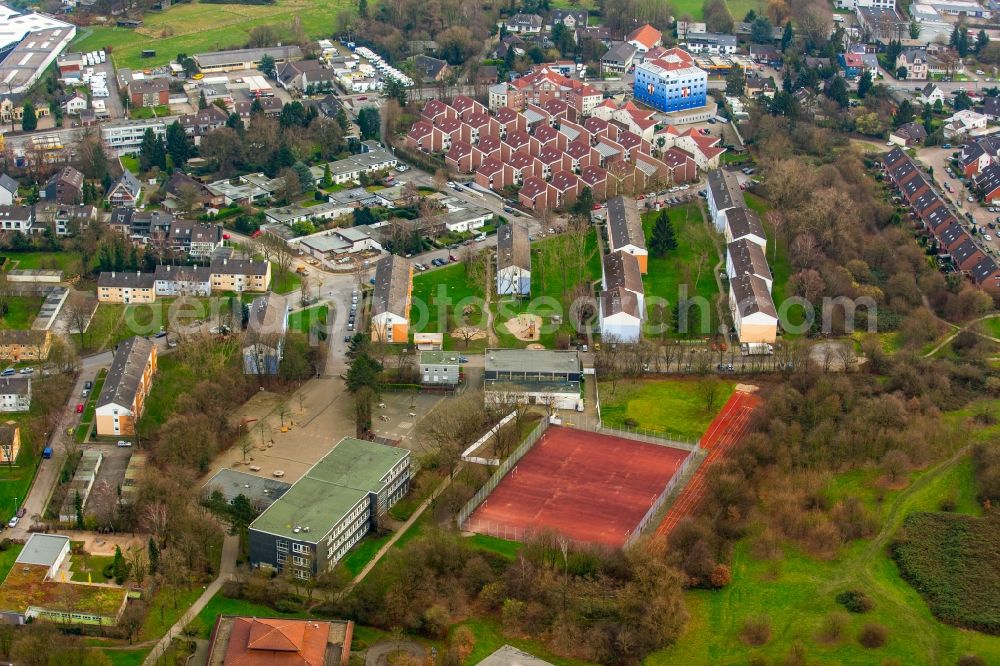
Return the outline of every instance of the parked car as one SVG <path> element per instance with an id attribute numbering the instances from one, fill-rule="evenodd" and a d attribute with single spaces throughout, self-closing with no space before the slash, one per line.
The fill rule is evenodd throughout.
<path id="1" fill-rule="evenodd" d="M 84 408 L 84 404 L 79 402 L 76 406 L 76 413 L 80 414 L 82 413 Z"/>
<path id="2" fill-rule="evenodd" d="M 22 368 L 19 372 L 19 374 L 24 375 L 29 375 L 33 373 L 34 372 L 34 368 L 28 367 L 26 368 Z"/>
<path id="3" fill-rule="evenodd" d="M 89 390 L 93 388 L 93 382 L 88 380 L 89 381 L 85 381 L 84 386 L 84 388 Z"/>
<path id="4" fill-rule="evenodd" d="M 13 528 L 17 526 L 19 519 L 16 515 L 10 519 L 10 520 L 7 525 L 9 528 Z"/>
<path id="5" fill-rule="evenodd" d="M 0 374 L 0 376 L 6 377 L 14 375 L 16 371 L 13 367 L 9 367 L 5 369 Z"/>
<path id="6" fill-rule="evenodd" d="M 89 396 L 90 392 L 90 390 L 88 389 L 84 389 L 82 392 L 82 396 L 83 398 L 87 398 Z"/>
<path id="7" fill-rule="evenodd" d="M 117 445 L 119 447 L 131 447 L 132 443 L 128 441 L 122 440 L 118 440 Z"/>

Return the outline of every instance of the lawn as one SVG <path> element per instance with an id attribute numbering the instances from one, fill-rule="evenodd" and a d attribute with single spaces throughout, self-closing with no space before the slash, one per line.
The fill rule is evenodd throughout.
<path id="1" fill-rule="evenodd" d="M 991 337 L 1000 338 L 1000 316 L 999 316 L 986 319 L 980 322 L 979 325 L 983 333 Z"/>
<path id="2" fill-rule="evenodd" d="M 602 272 L 601 257 L 597 244 L 596 231 L 591 229 L 587 235 L 584 248 L 585 268 L 583 275 L 573 270 L 566 272 L 562 270 L 562 255 L 559 244 L 566 242 L 564 237 L 547 238 L 532 245 L 532 284 L 531 299 L 526 301 L 508 298 L 498 302 L 495 329 L 502 347 L 523 347 L 528 343 L 518 339 L 507 331 L 503 323 L 522 313 L 536 314 L 542 318 L 543 325 L 538 342 L 548 348 L 555 348 L 557 334 L 564 333 L 573 336 L 577 333 L 570 320 L 568 309 L 567 294 L 577 288 L 581 282 L 586 284 L 588 295 L 592 284 L 600 280 Z M 551 314 L 560 314 L 563 322 L 557 326 L 551 323 Z"/>
<path id="3" fill-rule="evenodd" d="M 124 155 L 119 157 L 122 167 L 128 170 L 134 174 L 140 174 L 142 170 L 141 169 L 139 158 L 131 155 Z"/>
<path id="4" fill-rule="evenodd" d="M 6 465 L 0 465 L 0 520 L 4 525 L 14 515 L 16 501 L 18 507 L 25 500 L 41 458 L 34 452 L 31 440 L 32 432 L 22 424 L 21 433 L 21 446 L 14 465 L 10 467 Z"/>
<path id="5" fill-rule="evenodd" d="M 475 534 L 467 538 L 467 542 L 474 547 L 483 550 L 495 553 L 512 560 L 516 558 L 524 544 L 517 542 L 493 537 L 486 535 Z"/>
<path id="6" fill-rule="evenodd" d="M 271 288 L 273 292 L 280 294 L 288 294 L 301 288 L 302 280 L 298 274 L 290 270 L 283 272 L 277 269 L 272 262 L 272 277 Z"/>
<path id="7" fill-rule="evenodd" d="M 159 356 L 157 374 L 145 406 L 140 425 L 142 434 L 152 432 L 161 425 L 172 415 L 177 398 L 198 381 L 199 369 L 191 366 L 188 362 L 176 354 Z M 240 372 L 237 366 L 240 361 L 239 351 L 227 345 L 220 345 L 216 350 L 216 354 L 223 355 L 233 351 L 232 357 L 223 361 L 231 365 L 234 372 Z"/>
<path id="8" fill-rule="evenodd" d="M 517 639 L 503 634 L 500 624 L 492 619 L 480 618 L 472 618 L 453 627 L 451 631 L 460 626 L 468 627 L 472 632 L 475 638 L 474 649 L 465 663 L 474 664 L 478 663 L 504 645 L 509 644 L 557 666 L 579 665 L 589 663 L 577 660 L 561 658 L 549 652 L 544 645 L 533 641 Z"/>
<path id="9" fill-rule="evenodd" d="M 299 19 L 306 37 L 315 38 L 329 37 L 333 28 L 333 17 L 341 10 L 352 5 L 344 0 L 279 0 L 270 5 L 204 4 L 196 3 L 176 5 L 163 12 L 148 12 L 144 17 L 143 26 L 137 30 L 109 27 L 95 27 L 80 30 L 80 36 L 73 45 L 72 49 L 87 51 L 111 47 L 110 55 L 116 66 L 142 69 L 165 64 L 179 53 L 193 54 L 208 51 L 243 47 L 247 42 L 250 29 L 260 25 L 275 26 L 283 30 L 288 28 L 294 19 Z M 156 57 L 144 59 L 140 56 L 145 49 L 156 50 Z"/>
<path id="10" fill-rule="evenodd" d="M 733 390 L 735 384 L 720 380 L 711 408 L 707 407 L 708 399 L 702 392 L 704 385 L 697 380 L 677 379 L 663 380 L 645 380 L 613 383 L 605 381 L 598 383 L 600 395 L 600 411 L 603 423 L 613 427 L 624 427 L 627 419 L 632 420 L 637 428 L 667 433 L 670 437 L 685 441 L 700 439 Z"/>
<path id="11" fill-rule="evenodd" d="M 204 590 L 201 586 L 194 586 L 190 588 L 172 586 L 174 587 L 161 587 L 152 599 L 144 622 L 139 634 L 139 641 L 157 639 L 165 634 L 166 632 L 189 607 L 200 597 Z"/>
<path id="12" fill-rule="evenodd" d="M 129 117 L 132 119 L 149 119 L 168 116 L 170 115 L 170 107 L 166 105 L 159 105 L 154 107 L 146 107 L 132 108 L 129 112 Z"/>
<path id="13" fill-rule="evenodd" d="M 23 548 L 23 544 L 12 543 L 8 549 L 4 551 L 0 551 L 0 582 L 4 579 L 14 564 L 18 556 Z"/>
<path id="14" fill-rule="evenodd" d="M 8 311 L 0 320 L 0 329 L 16 329 L 25 330 L 29 329 L 41 307 L 44 299 L 40 297 L 10 295 L 6 297 Z"/>
<path id="15" fill-rule="evenodd" d="M 374 557 L 380 548 L 384 546 L 391 537 L 392 534 L 378 537 L 370 535 L 365 538 L 343 558 L 342 563 L 352 576 L 356 576 Z"/>
<path id="16" fill-rule="evenodd" d="M 742 21 L 748 11 L 752 9 L 761 15 L 765 15 L 766 3 L 761 0 L 725 0 L 734 21 L 738 22 Z M 703 9 L 704 3 L 700 0 L 676 0 L 670 3 L 676 17 L 683 17 L 689 14 L 694 20 L 699 21 L 703 19 Z"/>
<path id="17" fill-rule="evenodd" d="M 881 492 L 878 514 L 883 521 L 881 532 L 873 539 L 854 542 L 831 561 L 816 560 L 789 548 L 773 563 L 752 558 L 747 539 L 737 543 L 732 563 L 733 584 L 719 591 L 688 591 L 684 597 L 691 619 L 676 644 L 647 658 L 651 666 L 684 663 L 743 664 L 753 659 L 780 664 L 795 644 L 802 644 L 809 663 L 863 664 L 880 663 L 930 663 L 953 664 L 964 654 L 977 654 L 987 663 L 1000 663 L 1000 637 L 956 629 L 938 622 L 918 593 L 903 580 L 885 548 L 907 515 L 920 511 L 935 511 L 943 499 L 972 484 L 968 458 L 957 457 L 912 476 L 912 483 L 905 490 Z M 830 643 L 816 639 L 821 625 L 832 612 L 842 610 L 833 597 L 845 589 L 863 589 L 876 605 L 871 613 L 849 616 L 849 627 L 842 641 Z M 835 477 L 830 486 L 837 495 L 854 496 L 860 493 L 867 501 L 875 501 L 870 474 L 853 472 Z M 762 614 L 769 616 L 772 639 L 757 649 L 745 646 L 739 638 L 744 618 Z M 878 650 L 863 649 L 855 639 L 863 623 L 876 622 L 889 628 L 888 644 Z"/>
<path id="18" fill-rule="evenodd" d="M 132 650 L 117 650 L 113 649 L 97 650 L 104 654 L 112 666 L 141 666 L 144 662 L 146 657 L 152 648 L 141 648 Z"/>
<path id="19" fill-rule="evenodd" d="M 705 299 L 701 305 L 693 304 L 688 310 L 687 323 L 682 325 L 675 321 L 672 329 L 685 328 L 687 336 L 702 337 L 715 331 L 711 322 L 717 322 L 715 301 L 719 294 L 715 278 L 715 269 L 720 260 L 712 236 L 713 232 L 704 221 L 698 203 L 693 203 L 668 209 L 677 240 L 677 248 L 663 257 L 649 256 L 647 274 L 643 277 L 647 304 L 651 297 L 665 299 L 673 310 L 682 298 L 692 299 L 697 298 Z M 651 238 L 654 224 L 659 212 L 651 211 L 642 215 L 644 235 L 647 239 Z"/>
<path id="20" fill-rule="evenodd" d="M 85 554 L 71 556 L 71 567 L 72 575 L 71 580 L 77 582 L 84 582 L 103 583 L 109 580 L 103 576 L 103 571 L 106 566 L 113 563 L 114 556 L 100 556 Z"/>
<path id="21" fill-rule="evenodd" d="M 304 612 L 292 613 L 282 613 L 267 606 L 254 603 L 239 599 L 233 599 L 225 597 L 220 592 L 215 595 L 195 618 L 190 625 L 195 631 L 198 638 L 209 639 L 217 617 L 221 615 L 238 615 L 256 617 L 277 617 L 300 618 L 308 617 L 308 613 Z"/>
<path id="22" fill-rule="evenodd" d="M 454 313 L 469 304 L 480 309 L 482 303 L 481 290 L 471 283 L 467 274 L 466 265 L 462 262 L 457 262 L 439 269 L 416 274 L 413 279 L 411 315 L 411 329 L 415 332 L 444 332 L 454 325 Z"/>
<path id="23" fill-rule="evenodd" d="M 95 353 L 104 349 L 109 348 L 125 337 L 119 333 L 124 329 L 123 323 L 126 306 L 121 304 L 100 303 L 98 306 L 83 335 L 83 351 L 87 353 Z M 72 335 L 73 339 L 78 342 L 80 337 L 77 333 Z"/>
<path id="24" fill-rule="evenodd" d="M 80 273 L 80 256 L 77 252 L 6 252 L 3 256 L 9 261 L 5 265 L 5 269 L 50 269 L 63 270 L 67 276 Z"/>
<path id="25" fill-rule="evenodd" d="M 295 330 L 307 334 L 316 326 L 325 327 L 327 323 L 329 312 L 329 306 L 325 305 L 320 305 L 291 313 L 288 317 L 288 329 Z"/>

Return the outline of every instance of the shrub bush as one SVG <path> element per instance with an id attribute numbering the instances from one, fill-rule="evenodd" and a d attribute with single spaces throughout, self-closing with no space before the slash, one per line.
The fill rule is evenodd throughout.
<path id="1" fill-rule="evenodd" d="M 870 611 L 875 606 L 871 600 L 863 591 L 857 590 L 847 590 L 837 595 L 836 601 L 850 611 L 854 613 L 865 613 Z"/>
<path id="2" fill-rule="evenodd" d="M 753 646 L 760 646 L 765 644 L 771 639 L 771 629 L 769 616 L 764 615 L 748 617 L 744 619 L 741 635 L 742 640 L 747 644 Z"/>
<path id="3" fill-rule="evenodd" d="M 5 538 L 0 541 L 0 552 L 7 551 L 10 547 L 12 543 L 9 538 Z"/>
<path id="4" fill-rule="evenodd" d="M 859 643 L 863 646 L 870 649 L 880 648 L 886 643 L 888 636 L 888 630 L 882 625 L 874 623 L 868 623 L 863 626 L 858 636 Z"/>
<path id="5" fill-rule="evenodd" d="M 816 639 L 822 642 L 830 644 L 838 643 L 846 636 L 850 623 L 850 618 L 847 613 L 840 611 L 835 611 L 827 615 L 824 619 Z"/>
<path id="6" fill-rule="evenodd" d="M 110 579 L 114 577 L 114 563 L 109 563 L 102 569 L 102 574 L 105 579 Z"/>
<path id="7" fill-rule="evenodd" d="M 302 603 L 293 599 L 282 598 L 275 603 L 275 610 L 284 613 L 297 613 L 301 611 L 303 607 Z"/>
<path id="8" fill-rule="evenodd" d="M 964 655 L 959 658 L 957 662 L 957 666 L 986 666 L 987 663 L 985 659 L 977 655 L 973 655 Z"/>

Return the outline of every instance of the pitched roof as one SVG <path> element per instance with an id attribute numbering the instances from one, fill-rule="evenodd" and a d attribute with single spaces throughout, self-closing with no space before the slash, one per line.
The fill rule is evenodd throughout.
<path id="1" fill-rule="evenodd" d="M 733 271 L 735 275 L 752 274 L 769 281 L 773 278 L 763 250 L 760 245 L 744 238 L 728 244 L 727 250 L 732 262 Z"/>
<path id="2" fill-rule="evenodd" d="M 9 377 L 0 377 L 0 395 L 21 395 L 30 396 L 31 392 L 31 379 L 27 376 L 13 376 Z"/>
<path id="3" fill-rule="evenodd" d="M 717 169 L 708 173 L 707 180 L 708 187 L 717 210 L 721 210 L 744 205 L 743 193 L 739 188 L 735 175 L 723 169 Z"/>
<path id="4" fill-rule="evenodd" d="M 18 185 L 17 181 L 6 174 L 0 174 L 0 189 L 3 189 L 13 194 L 17 194 Z"/>
<path id="5" fill-rule="evenodd" d="M 98 408 L 110 404 L 115 404 L 129 407 L 134 403 L 144 369 L 152 353 L 154 346 L 152 342 L 142 337 L 135 336 L 120 342 L 115 352 L 113 360 L 104 385 L 97 402 Z"/>
<path id="6" fill-rule="evenodd" d="M 124 169 L 122 175 L 114 182 L 109 190 L 109 195 L 119 189 L 123 189 L 129 193 L 134 198 L 138 197 L 141 190 L 141 184 L 138 180 L 128 169 Z"/>
<path id="7" fill-rule="evenodd" d="M 649 49 L 653 48 L 662 41 L 662 36 L 660 32 L 647 23 L 631 32 L 627 37 L 627 41 L 636 41 Z"/>
<path id="8" fill-rule="evenodd" d="M 763 279 L 755 275 L 745 274 L 733 278 L 730 283 L 739 313 L 741 318 L 760 313 L 776 319 L 777 313 L 771 296 Z"/>
<path id="9" fill-rule="evenodd" d="M 327 646 L 330 633 L 330 623 L 313 620 L 301 620 L 278 618 L 259 618 L 237 617 L 232 623 L 223 663 L 228 666 L 323 666 L 326 661 Z"/>
<path id="10" fill-rule="evenodd" d="M 413 57 L 413 63 L 415 68 L 422 74 L 425 79 L 436 79 L 444 69 L 448 67 L 448 63 L 443 60 L 421 54 Z"/>
<path id="11" fill-rule="evenodd" d="M 407 309 L 411 285 L 411 268 L 409 262 L 405 259 L 396 255 L 390 255 L 378 261 L 376 265 L 375 284 L 372 302 L 372 315 L 388 313 L 403 317 L 407 316 Z"/>
<path id="12" fill-rule="evenodd" d="M 550 186 L 560 191 L 565 191 L 578 186 L 579 184 L 579 179 L 577 175 L 569 171 L 561 170 L 554 173 L 550 181 Z"/>
<path id="13" fill-rule="evenodd" d="M 645 249 L 646 245 L 637 205 L 634 199 L 618 196 L 607 201 L 607 225 L 612 250 L 616 250 L 629 245 Z"/>
<path id="14" fill-rule="evenodd" d="M 154 274 L 135 271 L 105 271 L 100 273 L 98 280 L 98 288 L 122 288 L 145 289 L 152 289 L 154 285 Z"/>
<path id="15" fill-rule="evenodd" d="M 532 200 L 547 190 L 547 184 L 545 180 L 537 176 L 532 176 L 525 179 L 519 192 L 519 195 Z"/>
<path id="16" fill-rule="evenodd" d="M 621 313 L 627 314 L 637 319 L 641 319 L 641 314 L 638 302 L 638 298 L 635 293 L 619 286 L 615 288 L 605 290 L 601 292 L 601 315 L 606 318 Z"/>
<path id="17" fill-rule="evenodd" d="M 1000 165 L 992 164 L 983 169 L 975 181 L 976 186 L 982 193 L 987 195 L 1000 188 Z"/>
<path id="18" fill-rule="evenodd" d="M 729 229 L 734 240 L 752 235 L 766 240 L 766 237 L 762 223 L 757 213 L 748 208 L 740 206 L 730 209 L 725 213 Z"/>
<path id="19" fill-rule="evenodd" d="M 643 293 L 644 289 L 638 259 L 629 252 L 616 251 L 605 254 L 603 260 L 603 269 L 606 288 L 610 290 L 619 286 L 636 293 Z"/>
<path id="20" fill-rule="evenodd" d="M 509 267 L 517 267 L 526 270 L 531 270 L 530 241 L 528 231 L 523 225 L 511 223 L 499 227 L 497 231 L 497 265 L 499 270 Z"/>

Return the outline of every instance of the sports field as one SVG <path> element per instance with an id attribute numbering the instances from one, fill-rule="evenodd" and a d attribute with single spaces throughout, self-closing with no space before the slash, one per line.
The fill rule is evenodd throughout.
<path id="1" fill-rule="evenodd" d="M 251 29 L 260 25 L 274 26 L 278 31 L 291 33 L 293 19 L 300 19 L 302 31 L 310 38 L 327 38 L 333 35 L 335 15 L 345 8 L 356 6 L 347 0 L 278 0 L 272 5 L 208 4 L 195 2 L 173 6 L 163 12 L 148 12 L 143 19 L 143 26 L 135 30 L 100 26 L 81 28 L 72 49 L 86 51 L 111 47 L 111 57 L 117 67 L 140 68 L 166 64 L 179 53 L 193 54 L 200 52 L 243 47 L 246 43 Z M 155 58 L 142 59 L 141 52 L 148 49 L 156 50 Z"/>
<path id="2" fill-rule="evenodd" d="M 556 531 L 574 541 L 621 547 L 667 485 L 688 454 L 687 450 L 552 425 L 539 441 L 517 464 L 462 527 L 467 530 L 521 541 L 533 532 L 548 530 Z"/>
<path id="3" fill-rule="evenodd" d="M 753 411 L 760 402 L 760 398 L 751 393 L 736 390 L 710 425 L 701 440 L 701 446 L 709 452 L 707 456 L 667 513 L 657 530 L 658 535 L 667 536 L 683 518 L 693 514 L 703 499 L 707 485 L 707 471 L 717 461 L 724 457 L 732 446 L 738 442 L 747 431 Z"/>

